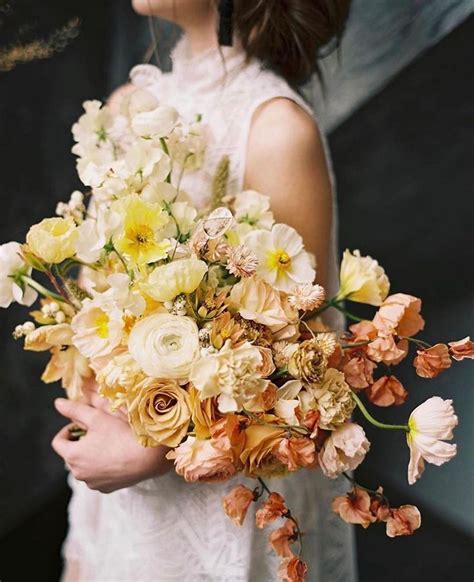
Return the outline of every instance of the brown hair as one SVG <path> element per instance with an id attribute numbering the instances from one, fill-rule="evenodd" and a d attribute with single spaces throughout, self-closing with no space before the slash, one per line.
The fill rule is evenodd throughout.
<path id="1" fill-rule="evenodd" d="M 235 30 L 249 58 L 255 57 L 280 74 L 290 83 L 294 85 L 302 84 L 315 71 L 321 76 L 317 60 L 322 48 L 329 46 L 332 41 L 338 47 L 348 17 L 351 0 L 235 0 L 234 19 Z"/>

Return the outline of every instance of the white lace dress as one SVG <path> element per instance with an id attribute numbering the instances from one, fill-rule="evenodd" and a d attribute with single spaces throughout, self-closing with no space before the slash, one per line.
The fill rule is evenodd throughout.
<path id="1" fill-rule="evenodd" d="M 172 472 L 163 476 L 107 495 L 91 490 L 83 483 L 70 479 L 73 495 L 69 510 L 70 530 L 63 549 L 66 562 L 75 563 L 75 582 L 159 582 L 163 581 L 198 582 L 265 582 L 275 580 L 279 560 L 268 547 L 268 530 L 256 530 L 250 511 L 243 527 L 237 527 L 223 513 L 221 503 L 222 495 L 239 481 L 250 482 L 240 475 L 231 482 L 215 484 L 188 484 Z M 165 75 L 152 65 L 141 65 L 132 71 L 132 82 L 154 92 L 163 102 L 173 104 L 185 116 L 201 115 L 210 132 L 210 142 L 204 169 L 183 179 L 183 187 L 199 206 L 206 202 L 215 168 L 224 154 L 231 159 L 231 192 L 242 189 L 248 132 L 252 116 L 258 106 L 271 99 L 281 97 L 290 99 L 309 111 L 302 99 L 278 76 L 262 69 L 258 62 L 246 63 L 244 53 L 238 48 L 215 49 L 188 59 L 186 41 L 181 41 L 173 53 L 173 72 Z M 305 471 L 284 479 L 269 481 L 271 488 L 283 492 L 304 533 L 304 558 L 310 565 L 309 581 L 328 582 L 352 582 L 356 580 L 352 529 L 331 512 L 330 503 L 333 497 L 347 490 L 347 483 L 328 480 L 317 471 Z M 330 279 L 334 291 L 337 281 L 334 243 Z"/>

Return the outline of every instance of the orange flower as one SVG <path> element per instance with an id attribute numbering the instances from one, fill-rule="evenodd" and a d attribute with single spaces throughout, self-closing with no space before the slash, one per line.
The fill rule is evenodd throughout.
<path id="1" fill-rule="evenodd" d="M 425 323 L 420 314 L 421 306 L 421 299 L 401 293 L 397 293 L 388 297 L 382 304 L 375 316 L 373 320 L 374 325 L 380 330 L 395 331 L 398 335 L 410 337 L 413 336 L 423 329 Z"/>
<path id="2" fill-rule="evenodd" d="M 263 528 L 265 527 L 280 517 L 284 517 L 288 512 L 284 499 L 278 492 L 272 492 L 267 499 L 257 511 L 256 514 L 256 524 L 258 528 Z"/>
<path id="3" fill-rule="evenodd" d="M 393 537 L 413 534 L 415 530 L 419 528 L 421 524 L 421 516 L 419 510 L 415 506 L 409 505 L 404 505 L 399 508 L 391 510 L 391 516 L 387 518 L 386 532 L 389 537 Z"/>
<path id="4" fill-rule="evenodd" d="M 254 492 L 247 487 L 241 484 L 239 484 L 231 490 L 228 494 L 223 497 L 223 509 L 227 516 L 237 525 L 241 526 L 245 519 L 249 507 L 255 498 Z"/>
<path id="5" fill-rule="evenodd" d="M 367 528 L 370 524 L 375 522 L 376 518 L 370 511 L 371 500 L 369 494 L 365 491 L 354 486 L 354 489 L 344 496 L 339 496 L 334 499 L 332 503 L 332 508 L 345 522 L 353 524 L 360 524 L 363 528 Z"/>
<path id="6" fill-rule="evenodd" d="M 418 376 L 425 378 L 436 378 L 444 369 L 448 369 L 451 365 L 451 360 L 449 356 L 449 352 L 448 347 L 444 344 L 440 343 L 426 349 L 417 350 L 417 356 L 414 361 L 414 365 Z"/>
<path id="7" fill-rule="evenodd" d="M 296 541 L 297 537 L 296 527 L 294 522 L 288 519 L 286 519 L 283 526 L 273 531 L 272 532 L 269 537 L 269 541 L 271 546 L 278 556 L 287 558 L 291 558 L 293 555 L 290 545 Z"/>
<path id="8" fill-rule="evenodd" d="M 235 460 L 239 458 L 245 446 L 246 440 L 245 429 L 249 422 L 248 418 L 234 414 L 228 414 L 210 427 L 210 432 L 213 445 L 222 450 L 232 450 Z"/>
<path id="9" fill-rule="evenodd" d="M 453 359 L 457 361 L 461 361 L 465 358 L 474 359 L 474 342 L 471 341 L 469 335 L 463 339 L 453 342 L 448 342 L 449 348 L 450 353 Z"/>
<path id="10" fill-rule="evenodd" d="M 256 346 L 262 357 L 262 363 L 259 370 L 262 376 L 262 377 L 266 378 L 274 372 L 276 368 L 273 359 L 272 349 L 266 347 Z"/>
<path id="11" fill-rule="evenodd" d="M 251 424 L 245 431 L 246 440 L 245 447 L 239 458 L 245 466 L 245 471 L 248 476 L 266 476 L 270 475 L 281 474 L 286 471 L 286 467 L 275 457 L 274 452 L 280 441 L 285 437 L 286 431 L 276 425 L 276 427 L 259 424 Z"/>
<path id="12" fill-rule="evenodd" d="M 353 336 L 352 340 L 354 343 L 364 341 L 374 340 L 377 336 L 377 329 L 372 322 L 365 320 L 351 325 L 349 329 Z"/>
<path id="13" fill-rule="evenodd" d="M 367 346 L 367 355 L 376 362 L 382 362 L 388 365 L 395 365 L 405 358 L 408 352 L 408 340 L 402 340 L 396 343 L 393 333 L 383 331 L 379 333 L 378 337 Z"/>
<path id="14" fill-rule="evenodd" d="M 246 411 L 257 413 L 266 412 L 274 408 L 277 401 L 277 386 L 270 382 L 264 392 L 256 395 L 250 400 L 246 403 L 245 407 Z"/>
<path id="15" fill-rule="evenodd" d="M 384 407 L 394 405 L 400 405 L 404 403 L 408 395 L 408 393 L 398 379 L 394 376 L 382 376 L 371 386 L 366 390 L 367 398 L 374 404 Z"/>
<path id="16" fill-rule="evenodd" d="M 284 582 L 304 582 L 305 576 L 308 570 L 308 565 L 295 556 L 284 558 L 280 564 L 277 574 Z"/>
<path id="17" fill-rule="evenodd" d="M 362 351 L 356 351 L 352 357 L 343 365 L 343 370 L 347 383 L 352 387 L 358 389 L 366 388 L 373 383 L 373 373 L 376 367 L 375 363 L 368 359 Z"/>
<path id="18" fill-rule="evenodd" d="M 313 409 L 308 411 L 304 417 L 303 424 L 311 433 L 310 438 L 315 438 L 318 432 L 318 425 L 320 417 L 319 411 Z"/>
<path id="19" fill-rule="evenodd" d="M 287 466 L 289 471 L 295 471 L 302 467 L 309 467 L 313 465 L 315 461 L 315 445 L 313 441 L 304 437 L 292 437 L 283 439 L 279 442 L 274 451 L 274 455 Z"/>
<path id="20" fill-rule="evenodd" d="M 373 496 L 370 507 L 371 513 L 376 517 L 378 521 L 382 522 L 386 522 L 391 515 L 391 511 L 389 506 L 386 501 L 379 497 Z M 383 493 L 382 487 L 379 487 L 377 491 L 381 494 Z"/>
<path id="21" fill-rule="evenodd" d="M 197 437 L 201 439 L 209 438 L 210 433 L 210 426 L 223 416 L 218 410 L 218 406 L 217 397 L 212 397 L 201 400 L 199 397 L 199 391 L 191 384 L 189 384 L 188 391 L 190 399 L 192 415 L 192 420 L 194 424 L 194 429 Z"/>

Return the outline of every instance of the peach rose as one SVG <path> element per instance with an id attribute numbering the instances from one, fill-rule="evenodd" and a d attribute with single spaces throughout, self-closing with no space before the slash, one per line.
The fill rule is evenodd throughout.
<path id="1" fill-rule="evenodd" d="M 274 372 L 276 368 L 273 360 L 273 356 L 272 351 L 270 348 L 260 346 L 256 346 L 262 357 L 262 361 L 261 366 L 259 370 L 263 378 L 267 378 L 269 376 Z"/>
<path id="2" fill-rule="evenodd" d="M 257 511 L 256 514 L 256 526 L 261 529 L 273 522 L 280 517 L 284 517 L 288 512 L 284 499 L 278 492 L 272 492 Z"/>
<path id="3" fill-rule="evenodd" d="M 412 535 L 416 529 L 420 528 L 421 522 L 421 515 L 417 507 L 410 505 L 404 505 L 399 508 L 391 510 L 391 516 L 387 518 L 386 529 L 387 536 L 392 537 L 407 535 Z"/>
<path id="4" fill-rule="evenodd" d="M 277 401 L 277 386 L 270 382 L 267 387 L 263 393 L 257 395 L 248 402 L 245 407 L 246 411 L 257 413 L 269 411 L 269 410 L 273 409 Z"/>
<path id="5" fill-rule="evenodd" d="M 272 531 L 269 537 L 269 541 L 272 548 L 276 554 L 282 557 L 289 558 L 293 556 L 293 554 L 290 545 L 296 541 L 297 537 L 297 533 L 295 523 L 287 518 L 283 525 L 279 528 Z"/>
<path id="6" fill-rule="evenodd" d="M 210 440 L 202 440 L 189 436 L 186 440 L 175 449 L 167 454 L 166 458 L 174 460 L 176 473 L 184 477 L 185 481 L 192 482 L 200 481 L 209 482 L 226 481 L 236 474 L 236 468 L 233 462 L 233 455 L 231 450 L 223 450 L 214 446 Z"/>
<path id="7" fill-rule="evenodd" d="M 230 491 L 223 499 L 223 509 L 227 516 L 237 525 L 241 526 L 244 521 L 251 503 L 255 500 L 255 493 L 247 487 L 241 484 L 239 484 Z"/>
<path id="8" fill-rule="evenodd" d="M 376 368 L 376 364 L 367 358 L 363 352 L 359 351 L 352 356 L 343 367 L 343 371 L 346 380 L 349 385 L 354 388 L 359 389 L 367 388 L 371 384 L 373 383 L 373 373 Z"/>
<path id="9" fill-rule="evenodd" d="M 285 429 L 279 428 L 276 424 L 275 427 L 261 424 L 251 424 L 245 431 L 246 441 L 245 448 L 240 456 L 240 459 L 244 465 L 246 474 L 250 476 L 257 476 L 272 475 L 284 473 L 286 469 L 284 465 L 275 457 L 274 452 L 280 441 L 285 437 L 286 433 Z"/>
<path id="10" fill-rule="evenodd" d="M 154 446 L 163 445 L 171 447 L 177 446 L 186 434 L 190 423 L 191 415 L 190 399 L 188 393 L 178 385 L 177 381 L 171 380 L 146 378 L 138 384 L 136 393 L 129 405 L 129 422 L 139 441 L 144 446 Z"/>
<path id="11" fill-rule="evenodd" d="M 218 410 L 218 403 L 216 397 L 211 397 L 201 401 L 199 397 L 199 391 L 190 383 L 188 390 L 193 424 L 196 435 L 199 439 L 204 439 L 210 437 L 210 427 L 218 421 L 222 416 Z"/>
<path id="12" fill-rule="evenodd" d="M 461 361 L 465 358 L 474 359 L 474 342 L 471 341 L 469 336 L 454 342 L 448 342 L 449 350 L 451 357 L 457 361 Z"/>
<path id="13" fill-rule="evenodd" d="M 315 445 L 313 441 L 307 438 L 301 437 L 292 437 L 283 439 L 279 442 L 274 451 L 275 457 L 287 466 L 289 471 L 295 471 L 302 467 L 311 467 L 315 461 Z"/>
<path id="14" fill-rule="evenodd" d="M 304 582 L 308 567 L 306 563 L 301 561 L 297 556 L 291 556 L 283 559 L 280 565 L 277 573 L 283 582 Z"/>
<path id="15" fill-rule="evenodd" d="M 421 302 L 419 298 L 401 293 L 397 293 L 388 297 L 382 304 L 375 316 L 373 320 L 374 325 L 380 330 L 395 331 L 398 335 L 410 337 L 415 335 L 424 328 L 424 319 L 420 316 Z"/>
<path id="16" fill-rule="evenodd" d="M 414 361 L 414 365 L 418 376 L 425 378 L 436 378 L 443 370 L 448 369 L 451 365 L 451 361 L 448 348 L 445 344 L 440 343 L 426 349 L 417 350 L 417 355 Z"/>
<path id="17" fill-rule="evenodd" d="M 402 340 L 395 342 L 394 334 L 383 331 L 379 333 L 378 337 L 367 346 L 367 353 L 368 357 L 376 362 L 382 362 L 388 365 L 396 365 L 402 361 L 406 356 L 408 352 L 408 340 Z"/>
<path id="18" fill-rule="evenodd" d="M 374 404 L 384 407 L 394 405 L 401 405 L 407 400 L 408 393 L 398 379 L 394 376 L 383 376 L 376 381 L 376 382 L 366 389 L 366 393 L 369 400 Z"/>
<path id="19" fill-rule="evenodd" d="M 362 525 L 364 529 L 376 521 L 376 517 L 370 511 L 371 502 L 369 494 L 365 491 L 356 487 L 345 496 L 339 496 L 334 499 L 332 503 L 332 510 L 336 513 L 347 523 Z"/>

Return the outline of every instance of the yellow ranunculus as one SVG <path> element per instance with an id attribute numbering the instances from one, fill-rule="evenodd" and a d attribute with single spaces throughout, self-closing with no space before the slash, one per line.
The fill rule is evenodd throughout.
<path id="1" fill-rule="evenodd" d="M 171 301 L 181 293 L 189 294 L 196 290 L 207 271 L 207 266 L 205 262 L 193 257 L 176 261 L 157 267 L 150 275 L 146 287 L 146 293 L 159 302 Z"/>
<path id="2" fill-rule="evenodd" d="M 340 300 L 346 298 L 352 301 L 377 306 L 381 305 L 389 293 L 390 283 L 388 278 L 384 270 L 378 263 L 378 262 L 369 256 L 362 257 L 359 250 L 355 250 L 353 254 L 347 249 L 345 250 L 341 264 L 340 273 L 340 288 L 336 298 Z"/>
<path id="3" fill-rule="evenodd" d="M 46 218 L 30 228 L 26 240 L 30 250 L 41 259 L 48 263 L 59 263 L 75 254 L 75 242 L 78 236 L 76 224 L 72 218 L 57 218 Z"/>

